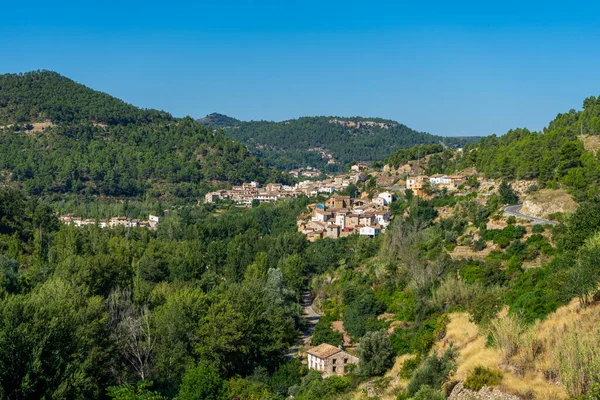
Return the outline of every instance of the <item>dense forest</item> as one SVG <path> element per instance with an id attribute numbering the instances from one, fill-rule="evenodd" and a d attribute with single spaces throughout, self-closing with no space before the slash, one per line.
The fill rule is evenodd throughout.
<path id="1" fill-rule="evenodd" d="M 280 122 L 259 121 L 243 122 L 224 130 L 226 135 L 247 145 L 253 154 L 264 160 L 268 165 L 283 169 L 289 169 L 310 166 L 329 171 L 343 171 L 352 161 L 383 161 L 390 153 L 403 148 L 408 148 L 420 144 L 437 144 L 441 142 L 450 147 L 460 147 L 479 138 L 461 137 L 442 137 L 416 131 L 394 121 L 373 118 L 307 117 Z M 328 164 L 328 158 L 323 158 L 320 150 L 332 154 L 337 164 Z M 363 122 L 361 126 L 355 125 Z"/>
<path id="2" fill-rule="evenodd" d="M 307 205 L 307 199 L 260 206 L 250 210 L 232 209 L 217 216 L 209 206 L 183 209 L 164 218 L 156 232 L 143 229 L 101 229 L 94 225 L 83 229 L 60 224 L 48 206 L 17 191 L 2 189 L 0 193 L 0 386 L 0 398 L 60 398 L 79 399 L 106 398 L 133 399 L 136 394 L 171 397 L 179 394 L 180 399 L 262 398 L 283 399 L 291 389 L 298 395 L 310 390 L 301 384 L 307 370 L 296 360 L 288 360 L 285 356 L 298 337 L 301 326 L 299 299 L 311 276 L 338 264 L 358 265 L 367 253 L 356 249 L 364 248 L 369 239 L 356 237 L 343 241 L 310 243 L 296 230 L 295 217 Z"/>
<path id="3" fill-rule="evenodd" d="M 75 194 L 112 196 L 195 199 L 210 189 L 211 185 L 232 184 L 254 180 L 264 182 L 271 179 L 281 180 L 276 171 L 263 168 L 257 159 L 251 156 L 244 146 L 231 140 L 218 131 L 207 128 L 189 118 L 175 120 L 167 113 L 136 108 L 110 96 L 85 87 L 53 72 L 42 71 L 18 75 L 12 74 L 0 76 L 0 121 L 7 125 L 0 127 L 0 163 L 1 179 L 8 183 L 17 182 L 30 194 Z M 36 122 L 45 122 L 43 129 L 36 127 Z"/>

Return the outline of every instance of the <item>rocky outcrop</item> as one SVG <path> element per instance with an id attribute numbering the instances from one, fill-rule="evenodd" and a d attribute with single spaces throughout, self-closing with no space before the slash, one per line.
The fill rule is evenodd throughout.
<path id="1" fill-rule="evenodd" d="M 539 218 L 547 218 L 548 215 L 559 212 L 572 212 L 577 208 L 577 204 L 567 192 L 561 189 L 557 190 L 544 189 L 531 195 L 524 199 L 521 211 L 522 214 L 532 216 Z"/>
<path id="2" fill-rule="evenodd" d="M 447 400 L 520 400 L 517 396 L 506 394 L 502 392 L 497 389 L 491 389 L 485 386 L 477 392 L 475 391 L 464 388 L 462 383 L 458 383 L 453 389 Z"/>

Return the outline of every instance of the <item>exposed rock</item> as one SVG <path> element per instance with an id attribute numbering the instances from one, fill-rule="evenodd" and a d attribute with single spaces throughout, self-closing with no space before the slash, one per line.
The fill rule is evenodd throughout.
<path id="1" fill-rule="evenodd" d="M 506 394 L 502 392 L 495 388 L 491 389 L 485 386 L 477 392 L 464 388 L 462 383 L 458 383 L 453 389 L 447 400 L 520 400 L 517 396 Z"/>
<path id="2" fill-rule="evenodd" d="M 561 189 L 557 190 L 544 189 L 534 193 L 524 200 L 521 213 L 540 218 L 546 218 L 550 214 L 558 212 L 572 212 L 577 208 L 577 204 L 567 192 Z"/>

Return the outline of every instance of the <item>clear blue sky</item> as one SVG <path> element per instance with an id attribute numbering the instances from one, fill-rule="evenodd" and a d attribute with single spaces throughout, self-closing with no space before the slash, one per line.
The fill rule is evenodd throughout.
<path id="1" fill-rule="evenodd" d="M 177 116 L 191 115 L 197 118 L 214 111 L 245 119 L 281 120 L 309 115 L 376 116 L 398 120 L 413 128 L 443 135 L 474 135 L 501 134 L 516 126 L 539 130 L 558 113 L 580 108 L 584 97 L 600 94 L 600 2 L 508 1 L 499 2 L 419 1 L 249 1 L 42 1 L 3 2 L 0 29 L 0 72 L 21 72 L 37 69 L 50 69 L 138 106 L 163 109 Z"/>

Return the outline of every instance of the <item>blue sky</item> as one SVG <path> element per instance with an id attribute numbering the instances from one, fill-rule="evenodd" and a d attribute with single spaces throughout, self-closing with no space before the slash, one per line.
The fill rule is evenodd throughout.
<path id="1" fill-rule="evenodd" d="M 263 1 L 77 1 L 45 2 L 35 1 L 3 3 L 0 30 L 0 73 L 45 69 L 54 70 L 88 86 L 106 92 L 138 106 L 163 109 L 175 115 L 200 117 L 216 111 L 242 119 L 282 120 L 307 115 L 374 116 L 395 119 L 415 129 L 443 135 L 476 135 L 501 134 L 516 126 L 540 130 L 558 113 L 580 108 L 584 97 L 600 94 L 600 2 L 506 1 L 501 2 L 437 1 Z"/>

